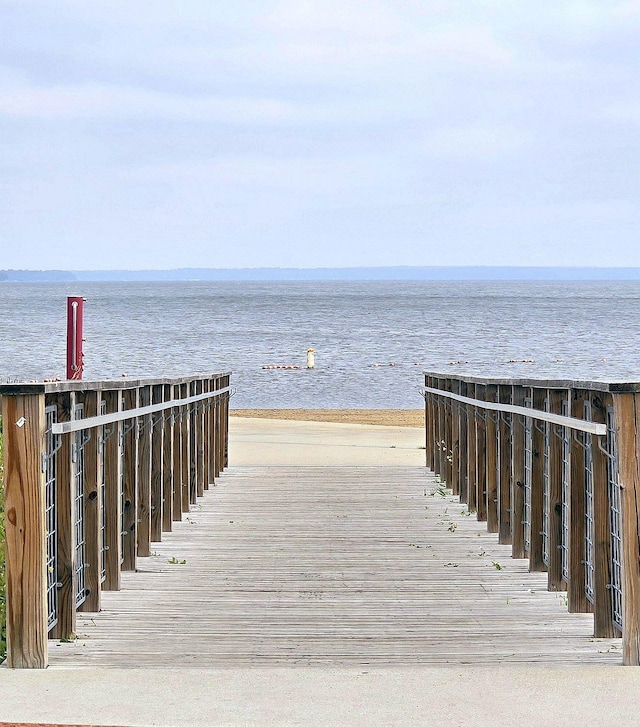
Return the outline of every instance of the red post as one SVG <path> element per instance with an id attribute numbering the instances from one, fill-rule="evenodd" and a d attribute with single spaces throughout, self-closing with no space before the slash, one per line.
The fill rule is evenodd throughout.
<path id="1" fill-rule="evenodd" d="M 69 296 L 67 300 L 67 379 L 72 380 L 81 380 L 83 372 L 83 306 L 85 299 L 81 297 Z"/>

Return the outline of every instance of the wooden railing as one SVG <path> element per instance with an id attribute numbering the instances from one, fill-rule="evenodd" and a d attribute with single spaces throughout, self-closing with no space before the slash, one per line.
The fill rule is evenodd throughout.
<path id="1" fill-rule="evenodd" d="M 511 545 L 514 558 L 528 558 L 530 571 L 547 571 L 549 590 L 565 591 L 570 612 L 594 612 L 594 637 L 623 637 L 623 664 L 640 665 L 640 383 L 628 383 L 491 379 L 427 373 L 425 377 L 426 450 L 427 464 L 498 537 L 500 542 Z"/>
<path id="2" fill-rule="evenodd" d="M 76 633 L 76 611 L 100 611 L 102 590 L 119 590 L 121 570 L 136 570 L 137 558 L 151 555 L 150 544 L 160 539 L 184 515 L 227 465 L 229 373 L 184 378 L 0 385 L 5 453 L 5 499 L 7 603 L 7 660 L 10 667 L 44 668 L 48 663 L 48 638 L 69 639 Z"/>

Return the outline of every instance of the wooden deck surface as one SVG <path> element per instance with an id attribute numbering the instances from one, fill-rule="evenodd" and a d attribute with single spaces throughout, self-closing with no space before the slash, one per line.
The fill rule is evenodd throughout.
<path id="1" fill-rule="evenodd" d="M 51 667 L 82 666 L 147 667 L 188 666 L 199 667 L 291 665 L 341 665 L 490 664 L 520 662 L 620 664 L 620 641 L 592 639 L 592 616 L 567 613 L 564 594 L 546 592 L 546 575 L 527 573 L 527 561 L 510 559 L 510 547 L 501 545 L 422 467 L 232 467 L 162 543 L 154 544 L 151 558 L 140 559 L 138 573 L 124 573 L 122 591 L 104 594 L 101 614 L 78 614 L 78 639 L 73 643 L 50 642 Z"/>

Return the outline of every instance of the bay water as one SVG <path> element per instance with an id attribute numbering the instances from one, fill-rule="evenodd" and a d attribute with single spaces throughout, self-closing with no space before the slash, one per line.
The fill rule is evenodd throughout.
<path id="1" fill-rule="evenodd" d="M 25 380 L 65 376 L 66 295 L 82 295 L 87 298 L 85 313 L 85 379 L 173 376 L 227 370 L 233 371 L 233 408 L 420 408 L 423 402 L 419 390 L 424 370 L 478 375 L 640 381 L 640 281 L 555 282 L 413 281 L 194 282 L 0 283 L 0 380 Z M 305 369 L 307 348 L 315 349 L 316 369 Z M 262 368 L 266 366 L 298 366 L 293 369 Z"/>

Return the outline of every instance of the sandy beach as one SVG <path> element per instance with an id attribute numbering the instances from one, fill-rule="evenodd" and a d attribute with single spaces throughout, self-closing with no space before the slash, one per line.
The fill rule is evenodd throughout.
<path id="1" fill-rule="evenodd" d="M 413 427 L 424 427 L 424 411 L 420 409 L 298 409 L 239 409 L 230 411 L 230 416 L 235 417 L 270 419 L 279 419 L 293 421 L 313 421 L 333 423 L 362 424 L 386 426 Z"/>

